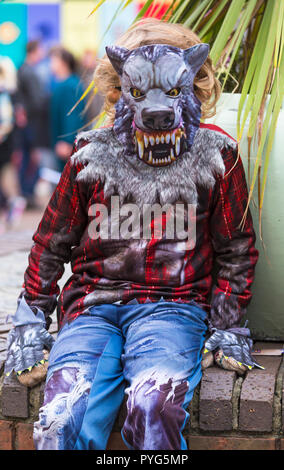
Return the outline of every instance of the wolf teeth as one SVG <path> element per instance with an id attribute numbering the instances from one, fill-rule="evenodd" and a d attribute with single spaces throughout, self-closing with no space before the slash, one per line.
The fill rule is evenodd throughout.
<path id="1" fill-rule="evenodd" d="M 181 149 L 181 139 L 184 133 L 181 129 L 176 129 L 173 131 L 163 132 L 158 135 L 145 134 L 137 131 L 134 137 L 134 142 L 136 145 L 137 152 L 140 159 L 144 160 L 153 165 L 164 165 L 172 162 L 176 160 L 180 153 Z M 166 157 L 162 158 L 153 158 L 153 154 L 152 150 L 149 151 L 147 160 L 147 155 L 145 155 L 145 149 L 149 146 L 159 145 L 160 143 L 164 144 L 165 143 L 170 144 L 173 146 L 170 150 L 170 154 Z"/>
<path id="2" fill-rule="evenodd" d="M 138 140 L 138 150 L 139 156 L 142 160 L 143 159 L 144 151 L 144 145 L 142 141 Z"/>
<path id="3" fill-rule="evenodd" d="M 180 151 L 180 139 L 178 136 L 176 139 L 175 148 L 175 152 L 177 156 L 179 155 Z"/>
<path id="4" fill-rule="evenodd" d="M 148 162 L 149 164 L 157 166 L 158 165 L 165 165 L 169 163 L 172 163 L 170 162 L 177 159 L 172 155 L 172 159 L 170 155 L 168 157 L 162 158 L 153 158 L 152 154 L 152 150 L 151 152 L 150 150 L 148 158 Z"/>

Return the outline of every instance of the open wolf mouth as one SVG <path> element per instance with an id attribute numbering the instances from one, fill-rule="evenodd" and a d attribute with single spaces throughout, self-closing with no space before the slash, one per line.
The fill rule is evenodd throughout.
<path id="1" fill-rule="evenodd" d="M 176 160 L 183 152 L 186 144 L 186 135 L 183 127 L 179 127 L 175 129 L 166 131 L 152 131 L 151 133 L 147 133 L 136 127 L 134 129 L 134 142 L 136 147 L 136 151 L 140 159 L 152 166 L 165 166 L 170 164 Z"/>

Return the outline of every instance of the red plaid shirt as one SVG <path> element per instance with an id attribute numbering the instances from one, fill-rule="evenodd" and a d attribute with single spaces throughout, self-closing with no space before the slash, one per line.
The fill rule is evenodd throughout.
<path id="1" fill-rule="evenodd" d="M 103 303 L 112 303 L 119 300 L 126 303 L 135 298 L 141 304 L 147 299 L 158 301 L 162 296 L 166 301 L 196 302 L 209 313 L 210 320 L 212 325 L 223 329 L 238 325 L 251 298 L 251 290 L 258 253 L 254 246 L 255 236 L 250 212 L 249 211 L 242 231 L 238 227 L 247 203 L 247 186 L 242 162 L 233 148 L 223 148 L 222 154 L 226 170 L 225 177 L 217 176 L 214 189 L 198 189 L 198 203 L 196 217 L 196 244 L 194 249 L 186 251 L 183 261 L 184 270 L 183 283 L 175 282 L 169 275 L 167 263 L 157 267 L 155 257 L 160 243 L 154 239 L 148 240 L 143 257 L 144 266 L 132 266 L 131 253 L 124 250 L 128 257 L 128 266 L 125 272 L 121 270 L 117 272 L 117 277 L 108 276 L 108 256 L 120 252 L 122 246 L 116 246 L 114 240 L 111 245 L 99 239 L 95 240 L 89 237 L 87 228 L 92 218 L 88 213 L 89 207 L 95 203 L 106 203 L 103 187 L 100 181 L 87 185 L 74 179 L 82 168 L 82 164 L 71 164 L 70 159 L 66 164 L 59 183 L 52 196 L 36 232 L 33 237 L 34 243 L 29 256 L 29 264 L 25 273 L 23 289 L 22 293 L 30 307 L 39 307 L 48 318 L 57 305 L 58 320 L 60 326 L 67 321 L 73 320 L 94 304 Z M 58 299 L 59 292 L 58 282 L 64 271 L 64 263 L 71 262 L 72 275 L 65 285 Z M 213 125 L 202 125 L 218 132 L 225 132 Z M 214 280 L 213 274 L 215 264 L 218 270 Z M 115 270 L 115 266 L 111 265 L 112 274 Z"/>

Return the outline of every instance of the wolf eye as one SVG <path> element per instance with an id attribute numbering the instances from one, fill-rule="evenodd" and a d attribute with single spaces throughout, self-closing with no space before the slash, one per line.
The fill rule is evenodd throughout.
<path id="1" fill-rule="evenodd" d="M 130 91 L 131 95 L 135 98 L 139 98 L 143 96 L 143 94 L 139 89 L 135 88 L 131 88 Z"/>
<path id="2" fill-rule="evenodd" d="M 179 95 L 181 90 L 179 89 L 181 88 L 173 88 L 167 92 L 166 95 L 173 97 L 175 97 Z"/>

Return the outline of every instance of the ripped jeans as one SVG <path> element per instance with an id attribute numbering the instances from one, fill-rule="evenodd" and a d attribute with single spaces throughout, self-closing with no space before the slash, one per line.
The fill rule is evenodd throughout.
<path id="1" fill-rule="evenodd" d="M 40 410 L 39 419 L 34 426 L 34 442 L 38 450 L 92 449 L 101 450 L 105 449 L 115 420 L 126 392 L 127 398 L 127 416 L 121 432 L 123 440 L 130 450 L 183 450 L 188 449 L 182 432 L 189 417 L 187 408 L 192 398 L 194 390 L 201 378 L 201 352 L 206 331 L 206 312 L 195 303 L 186 304 L 161 301 L 154 303 L 118 305 L 112 304 L 91 307 L 88 315 L 82 315 L 72 322 L 63 326 L 50 353 L 48 373 L 46 382 L 44 402 Z"/>

